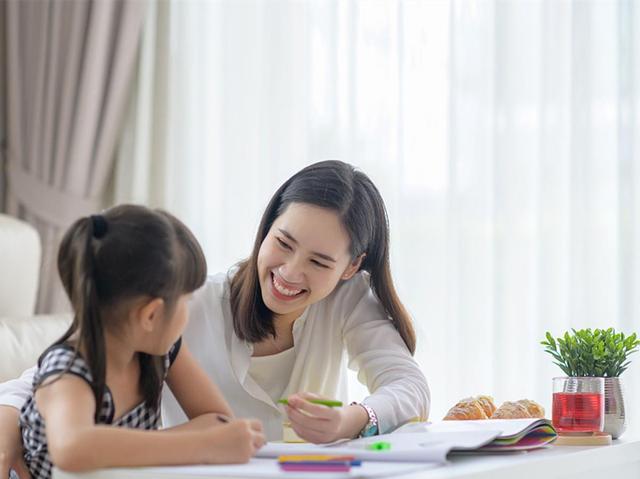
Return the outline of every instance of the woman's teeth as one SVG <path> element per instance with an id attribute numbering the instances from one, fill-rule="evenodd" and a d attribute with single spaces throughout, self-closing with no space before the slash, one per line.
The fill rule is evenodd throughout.
<path id="1" fill-rule="evenodd" d="M 274 274 L 273 279 L 273 281 L 272 281 L 275 288 L 280 294 L 287 296 L 294 296 L 298 294 L 304 290 L 300 289 L 296 290 L 291 290 L 286 288 L 278 282 L 278 281 Z"/>

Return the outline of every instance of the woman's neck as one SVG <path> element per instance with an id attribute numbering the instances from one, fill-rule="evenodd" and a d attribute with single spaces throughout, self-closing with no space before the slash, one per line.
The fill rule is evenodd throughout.
<path id="1" fill-rule="evenodd" d="M 273 320 L 274 326 L 276 330 L 276 334 L 279 334 L 280 330 L 286 331 L 287 330 L 291 330 L 295 321 L 301 317 L 305 313 L 306 308 L 304 308 L 299 310 L 284 314 L 273 314 Z"/>
<path id="2" fill-rule="evenodd" d="M 274 315 L 273 322 L 275 330 L 275 336 L 270 336 L 259 342 L 253 344 L 253 356 L 257 357 L 274 355 L 291 348 L 294 344 L 293 335 L 293 325 L 302 313 L 296 313 L 287 315 Z"/>

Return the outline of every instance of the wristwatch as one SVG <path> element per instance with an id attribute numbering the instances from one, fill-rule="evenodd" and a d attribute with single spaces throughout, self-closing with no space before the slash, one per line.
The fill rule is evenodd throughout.
<path id="1" fill-rule="evenodd" d="M 365 404 L 354 402 L 352 402 L 351 405 L 358 405 L 364 408 L 368 415 L 369 420 L 368 421 L 360 432 L 358 437 L 368 437 L 376 435 L 379 433 L 378 421 L 377 417 L 375 413 L 371 407 Z"/>

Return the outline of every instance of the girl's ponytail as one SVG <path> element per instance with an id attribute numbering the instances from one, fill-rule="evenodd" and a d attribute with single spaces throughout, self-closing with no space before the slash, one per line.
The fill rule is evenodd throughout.
<path id="1" fill-rule="evenodd" d="M 96 283 L 96 263 L 93 245 L 94 241 L 99 241 L 106 231 L 100 228 L 107 228 L 101 225 L 101 221 L 90 217 L 85 245 L 85 256 L 78 262 L 76 275 L 79 279 L 84 274 L 84 281 L 79 282 L 76 287 L 83 290 L 78 292 L 82 296 L 79 302 L 80 310 L 75 312 L 78 316 L 83 318 L 79 332 L 79 344 L 86 353 L 93 380 L 92 387 L 96 401 L 96 421 L 100 412 L 102 400 L 106 385 L 106 349 L 103 324 L 100 312 Z M 105 225 L 106 223 L 103 217 L 99 217 Z"/>
<path id="2" fill-rule="evenodd" d="M 106 384 L 106 358 L 104 328 L 100 312 L 96 281 L 96 266 L 94 246 L 105 234 L 108 226 L 103 216 L 93 216 L 76 221 L 63 238 L 58 255 L 58 266 L 62 280 L 74 310 L 74 321 L 68 330 L 55 344 L 64 343 L 77 331 L 77 351 L 81 349 L 84 353 L 92 375 L 92 388 L 96 401 L 96 421 L 99 415 Z"/>

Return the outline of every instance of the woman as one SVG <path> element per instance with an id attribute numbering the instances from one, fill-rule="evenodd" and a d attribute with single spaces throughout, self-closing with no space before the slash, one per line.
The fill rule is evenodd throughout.
<path id="1" fill-rule="evenodd" d="M 347 164 L 337 161 L 325 161 L 308 166 L 289 179 L 275 192 L 262 218 L 251 255 L 228 273 L 210 277 L 204 287 L 196 292 L 191 307 L 191 320 L 184 337 L 205 370 L 218 385 L 236 415 L 262 419 L 267 439 L 276 440 L 283 438 L 283 413 L 276 400 L 282 397 L 289 398 L 285 413 L 293 431 L 304 440 L 318 443 L 387 432 L 412 419 L 427 419 L 430 398 L 426 379 L 413 359 L 416 339 L 410 317 L 396 294 L 390 273 L 388 221 L 383 201 L 376 187 L 366 175 Z M 346 400 L 346 365 L 358 371 L 359 380 L 366 384 L 371 394 L 361 402 L 334 409 L 309 401 L 319 396 Z M 0 404 L 20 406 L 19 398 L 28 394 L 30 387 L 29 373 L 0 387 Z M 173 398 L 167 397 L 163 404 L 163 422 L 168 426 L 182 422 L 185 418 Z M 7 427 L 7 408 L 0 408 L 0 437 L 16 436 L 15 426 Z M 5 445 L 6 454 L 16 453 Z"/>

